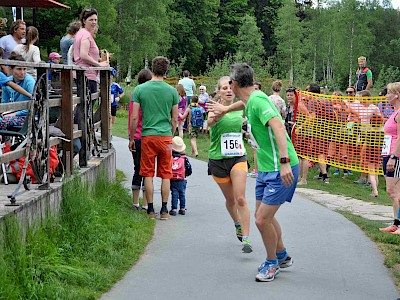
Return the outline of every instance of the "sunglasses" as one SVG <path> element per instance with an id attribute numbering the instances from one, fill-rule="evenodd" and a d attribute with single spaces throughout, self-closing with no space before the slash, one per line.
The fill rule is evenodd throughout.
<path id="1" fill-rule="evenodd" d="M 296 87 L 288 87 L 286 91 L 287 92 L 295 92 L 296 91 Z"/>
<path id="2" fill-rule="evenodd" d="M 346 94 L 354 94 L 354 91 L 346 91 Z"/>

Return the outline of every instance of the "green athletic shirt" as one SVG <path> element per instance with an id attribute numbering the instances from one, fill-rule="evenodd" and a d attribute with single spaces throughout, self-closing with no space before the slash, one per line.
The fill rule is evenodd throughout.
<path id="1" fill-rule="evenodd" d="M 148 136 L 152 135 L 159 136 L 172 136 L 171 112 L 173 106 L 178 104 L 179 98 L 177 90 L 163 81 L 150 80 L 136 87 L 133 94 L 132 101 L 140 104 L 142 111 L 142 136 Z"/>
<path id="2" fill-rule="evenodd" d="M 234 158 L 231 156 L 223 156 L 221 152 L 221 135 L 225 133 L 241 133 L 242 131 L 243 115 L 243 111 L 233 111 L 235 112 L 230 112 L 224 115 L 215 125 L 210 128 L 210 140 L 209 159 L 219 160 L 227 158 Z M 246 154 L 246 150 L 244 153 Z"/>
<path id="3" fill-rule="evenodd" d="M 366 73 L 366 75 L 367 79 L 371 79 L 372 77 L 372 71 L 369 69 Z"/>
<path id="4" fill-rule="evenodd" d="M 254 91 L 249 98 L 246 108 L 246 114 L 248 118 L 248 122 L 251 126 L 251 130 L 257 142 L 260 147 L 257 151 L 258 170 L 262 172 L 272 172 L 280 170 L 280 161 L 279 151 L 272 128 L 267 125 L 269 120 L 274 117 L 278 117 L 283 122 L 281 116 L 275 106 L 262 91 Z M 296 166 L 299 162 L 298 158 L 292 143 L 289 137 L 285 131 L 288 148 L 288 153 L 290 160 L 290 166 Z"/>

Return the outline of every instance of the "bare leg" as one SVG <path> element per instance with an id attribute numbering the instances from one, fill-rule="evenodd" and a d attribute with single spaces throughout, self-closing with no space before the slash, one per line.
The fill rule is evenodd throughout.
<path id="1" fill-rule="evenodd" d="M 239 217 L 243 235 L 247 236 L 249 235 L 250 219 L 250 211 L 248 207 L 245 195 L 246 185 L 247 172 L 241 169 L 235 169 L 231 171 L 231 177 L 233 188 L 233 192 L 235 200 L 237 210 Z"/>
<path id="2" fill-rule="evenodd" d="M 153 182 L 153 177 L 145 177 L 144 182 L 145 189 L 145 193 L 147 201 L 148 204 L 152 204 L 153 202 L 154 189 Z"/>
<path id="3" fill-rule="evenodd" d="M 377 197 L 378 195 L 378 175 L 374 174 L 368 174 L 369 182 L 371 183 L 372 191 L 372 192 L 371 196 Z"/>
<path id="4" fill-rule="evenodd" d="M 238 211 L 235 201 L 232 182 L 228 182 L 226 183 L 218 183 L 219 186 L 221 190 L 224 195 L 226 202 L 225 201 L 226 207 L 231 217 L 234 222 L 240 222 Z"/>
<path id="5" fill-rule="evenodd" d="M 170 188 L 170 179 L 162 179 L 161 188 L 161 193 L 162 201 L 163 203 L 167 203 L 169 198 Z"/>
<path id="6" fill-rule="evenodd" d="M 261 203 L 256 213 L 256 225 L 261 235 L 267 254 L 267 260 L 276 260 L 276 255 L 278 243 L 278 233 L 275 228 L 275 221 L 279 225 L 276 219 L 274 222 L 274 215 L 278 210 L 280 206 L 276 206 L 268 205 Z"/>
<path id="7" fill-rule="evenodd" d="M 191 141 L 192 150 L 192 154 L 195 154 L 193 155 L 198 156 L 198 152 L 197 147 L 196 138 L 193 138 L 189 141 Z"/>
<path id="8" fill-rule="evenodd" d="M 178 129 L 179 137 L 183 138 L 183 128 L 184 122 L 179 122 L 178 127 Z"/>
<path id="9" fill-rule="evenodd" d="M 139 203 L 139 194 L 140 190 L 138 189 L 132 189 L 133 203 L 134 205 L 138 205 Z"/>
<path id="10" fill-rule="evenodd" d="M 393 207 L 394 220 L 395 219 L 399 219 L 398 216 L 399 205 L 400 197 L 400 179 L 391 177 L 385 177 L 386 179 L 386 190 L 388 194 L 392 201 Z"/>

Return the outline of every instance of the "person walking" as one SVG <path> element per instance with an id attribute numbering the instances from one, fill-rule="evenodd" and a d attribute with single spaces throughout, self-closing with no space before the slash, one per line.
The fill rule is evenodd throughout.
<path id="1" fill-rule="evenodd" d="M 136 87 L 133 96 L 133 111 L 130 119 L 131 125 L 130 129 L 129 148 L 131 151 L 135 151 L 135 139 L 134 135 L 137 127 L 139 116 L 139 110 L 141 107 L 143 113 L 142 122 L 142 149 L 140 167 L 140 175 L 144 177 L 146 198 L 148 202 L 148 206 L 147 213 L 149 218 L 155 219 L 155 213 L 153 203 L 154 188 L 153 179 L 155 172 L 156 160 L 157 162 L 157 177 L 162 178 L 161 189 L 162 207 L 160 211 L 160 219 L 165 220 L 169 218 L 167 206 L 170 188 L 170 180 L 172 176 L 172 153 L 171 149 L 172 139 L 176 129 L 178 113 L 178 108 L 179 96 L 177 90 L 163 81 L 164 77 L 167 73 L 170 63 L 166 57 L 158 56 L 152 60 L 152 68 L 153 76 L 151 80 Z"/>
<path id="2" fill-rule="evenodd" d="M 386 186 L 386 191 L 392 201 L 394 218 L 393 224 L 385 228 L 380 228 L 379 231 L 396 234 L 400 234 L 400 211 L 399 207 L 400 195 L 400 138 L 399 140 L 400 132 L 400 82 L 396 82 L 388 84 L 386 97 L 391 106 L 393 106 L 395 111 L 385 123 L 384 128 L 385 133 L 384 140 L 384 145 L 382 150 L 383 162 L 383 171 L 385 176 Z"/>
<path id="3" fill-rule="evenodd" d="M 256 225 L 260 232 L 267 254 L 266 260 L 259 266 L 256 281 L 266 282 L 271 281 L 280 273 L 280 269 L 290 267 L 293 263 L 293 259 L 289 256 L 282 239 L 282 231 L 281 226 L 275 216 L 281 205 L 286 202 L 291 202 L 296 187 L 299 170 L 299 162 L 297 155 L 288 135 L 287 135 L 283 121 L 277 109 L 262 91 L 255 91 L 253 82 L 254 72 L 250 66 L 244 63 L 233 64 L 229 83 L 233 91 L 241 100 L 227 107 L 214 102 L 209 106 L 209 110 L 220 116 L 228 112 L 245 108 L 245 112 L 252 127 L 252 132 L 259 147 L 257 154 L 259 169 L 259 173 L 256 184 Z"/>
<path id="4" fill-rule="evenodd" d="M 249 240 L 250 214 L 246 199 L 246 181 L 248 169 L 246 152 L 243 141 L 242 134 L 242 111 L 227 113 L 222 117 L 217 116 L 213 113 L 209 113 L 207 122 L 210 129 L 210 142 L 208 171 L 220 188 L 226 200 L 226 207 L 235 225 L 237 238 L 242 242 L 242 252 L 247 253 L 252 252 L 252 246 Z M 224 76 L 218 80 L 217 90 L 222 104 L 227 106 L 233 103 L 235 95 L 229 84 L 229 76 Z"/>
<path id="5" fill-rule="evenodd" d="M 141 210 L 146 211 L 148 207 L 147 202 L 145 191 L 144 182 L 144 178 L 140 174 L 141 147 L 142 129 L 142 111 L 143 110 L 139 109 L 138 114 L 138 123 L 133 138 L 135 142 L 135 149 L 132 153 L 133 160 L 134 164 L 134 173 L 132 179 L 132 184 L 131 186 L 133 199 L 133 203 L 132 210 L 137 211 L 140 209 L 139 200 L 140 189 L 142 188 L 143 195 L 142 202 Z M 152 74 L 150 70 L 146 69 L 142 69 L 138 74 L 138 84 L 140 85 L 152 79 Z M 132 94 L 131 99 L 129 106 L 128 119 L 128 137 L 130 140 L 130 122 L 132 114 L 134 101 L 133 103 L 132 99 Z"/>
<path id="6" fill-rule="evenodd" d="M 186 71 L 183 71 L 183 77 L 185 78 L 180 79 L 178 83 L 179 84 L 183 85 L 184 88 L 186 93 L 187 99 L 187 105 L 191 104 L 190 103 L 191 98 L 194 94 L 196 91 L 196 87 L 195 83 L 193 79 L 189 78 L 190 73 L 188 70 L 184 70 Z"/>

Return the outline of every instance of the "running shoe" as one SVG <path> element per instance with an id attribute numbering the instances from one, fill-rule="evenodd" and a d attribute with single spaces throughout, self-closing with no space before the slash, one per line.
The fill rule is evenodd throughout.
<path id="1" fill-rule="evenodd" d="M 287 254 L 286 258 L 280 259 L 278 259 L 279 267 L 283 269 L 286 268 L 287 268 L 293 265 L 293 259 L 288 255 Z"/>
<path id="2" fill-rule="evenodd" d="M 148 218 L 153 219 L 155 219 L 156 215 L 153 209 L 152 211 L 147 210 L 147 214 Z"/>
<path id="3" fill-rule="evenodd" d="M 348 170 L 347 173 L 349 175 L 353 175 L 353 172 L 350 170 Z"/>
<path id="4" fill-rule="evenodd" d="M 324 179 L 323 178 L 322 176 L 318 175 L 317 175 L 313 177 L 313 179 L 320 180 Z"/>
<path id="5" fill-rule="evenodd" d="M 334 176 L 338 176 L 340 174 L 340 170 L 338 169 L 337 168 L 333 174 Z M 345 174 L 346 174 L 346 173 L 345 172 Z"/>
<path id="6" fill-rule="evenodd" d="M 242 252 L 245 253 L 251 253 L 253 251 L 252 248 L 251 242 L 247 239 L 245 239 L 244 241 L 243 239 L 242 246 Z"/>
<path id="7" fill-rule="evenodd" d="M 367 181 L 364 179 L 360 179 L 362 178 L 359 179 L 355 181 L 354 182 L 354 183 L 361 184 L 366 184 Z"/>
<path id="8" fill-rule="evenodd" d="M 132 206 L 131 210 L 133 211 L 137 211 L 141 208 L 138 206 L 132 205 Z"/>
<path id="9" fill-rule="evenodd" d="M 172 216 L 176 216 L 177 212 L 176 213 L 176 209 L 171 209 L 169 212 L 170 215 Z"/>
<path id="10" fill-rule="evenodd" d="M 329 184 L 330 182 L 329 183 L 329 178 L 326 178 L 322 180 L 324 184 Z"/>
<path id="11" fill-rule="evenodd" d="M 268 264 L 264 263 L 264 266 L 259 272 L 256 276 L 255 280 L 259 282 L 267 282 L 272 281 L 276 278 L 275 277 L 279 275 L 280 271 L 279 265 Z"/>
<path id="12" fill-rule="evenodd" d="M 235 225 L 236 229 L 236 235 L 240 242 L 242 242 L 242 230 L 241 225 Z"/>
<path id="13" fill-rule="evenodd" d="M 380 228 L 378 229 L 382 232 L 392 233 L 398 230 L 398 227 L 395 225 L 393 224 L 385 228 Z"/>
<path id="14" fill-rule="evenodd" d="M 165 220 L 169 219 L 169 217 L 168 210 L 166 208 L 162 208 L 160 212 L 160 220 Z"/>
<path id="15" fill-rule="evenodd" d="M 185 215 L 186 211 L 186 210 L 184 207 L 183 209 L 179 209 L 179 214 L 181 215 Z"/>

